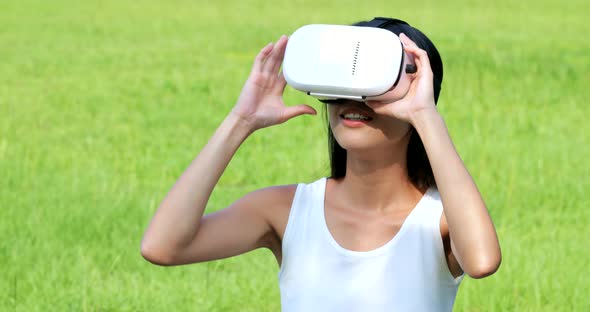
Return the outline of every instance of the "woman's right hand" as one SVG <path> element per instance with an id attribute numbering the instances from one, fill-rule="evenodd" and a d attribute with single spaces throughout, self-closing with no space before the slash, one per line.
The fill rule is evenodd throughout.
<path id="1" fill-rule="evenodd" d="M 294 117 L 304 114 L 308 114 L 315 115 L 317 112 L 311 107 L 307 105 L 286 106 L 283 101 L 283 93 L 286 85 L 286 81 L 283 75 L 279 70 L 283 59 L 288 38 L 283 35 L 276 44 L 270 43 L 260 51 L 256 58 L 250 74 L 242 90 L 238 100 L 231 113 L 243 121 L 247 123 L 251 131 L 270 126 L 282 123 Z"/>

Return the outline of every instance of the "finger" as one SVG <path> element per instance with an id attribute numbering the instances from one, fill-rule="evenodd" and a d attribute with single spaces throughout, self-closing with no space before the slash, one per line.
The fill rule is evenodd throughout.
<path id="1" fill-rule="evenodd" d="M 419 58 L 428 60 L 428 56 L 426 51 L 422 49 L 417 46 L 412 42 L 410 44 L 404 45 L 404 50 L 407 52 L 411 53 L 414 58 L 418 57 Z"/>
<path id="2" fill-rule="evenodd" d="M 277 42 L 268 56 L 267 60 L 263 63 L 262 72 L 271 72 L 276 73 L 281 62 L 282 62 L 282 58 L 281 54 L 285 44 L 286 44 L 286 36 L 282 36 Z M 277 62 L 279 64 L 277 67 Z"/>
<path id="3" fill-rule="evenodd" d="M 414 62 L 416 66 L 417 70 L 415 74 L 417 77 L 424 76 L 431 76 L 433 75 L 431 67 L 429 61 L 427 53 L 421 49 L 416 47 L 408 46 L 405 50 L 410 53 L 414 56 Z"/>
<path id="4" fill-rule="evenodd" d="M 283 35 L 277 44 L 276 49 L 277 49 L 276 62 L 275 61 L 274 66 L 271 70 L 272 74 L 278 72 L 283 62 L 284 57 L 288 41 L 288 37 L 287 37 Z"/>
<path id="5" fill-rule="evenodd" d="M 283 115 L 282 122 L 284 122 L 290 119 L 304 114 L 315 115 L 318 113 L 315 109 L 308 105 L 300 104 L 301 105 L 290 106 L 285 108 Z"/>
<path id="6" fill-rule="evenodd" d="M 432 75 L 432 72 L 427 52 L 419 47 L 409 38 L 405 34 L 401 33 L 400 38 L 404 44 L 404 50 L 409 53 L 411 53 L 414 57 L 414 61 L 417 67 L 417 75 L 429 74 Z"/>
<path id="7" fill-rule="evenodd" d="M 282 94 L 287 84 L 286 80 L 282 71 L 280 71 L 277 78 L 278 80 L 274 88 L 276 89 L 274 91 L 278 94 Z"/>
<path id="8" fill-rule="evenodd" d="M 427 55 L 425 51 L 423 50 L 419 50 L 421 51 L 415 59 L 415 61 L 417 68 L 417 73 L 416 71 L 417 76 L 424 76 L 430 78 L 432 78 L 433 74 L 431 66 Z"/>
<path id="9" fill-rule="evenodd" d="M 416 47 L 418 47 L 417 46 L 414 41 L 409 38 L 408 36 L 403 33 L 400 33 L 399 37 L 403 44 L 406 45 L 412 45 Z"/>
<path id="10" fill-rule="evenodd" d="M 268 44 L 263 48 L 261 50 L 256 57 L 253 66 L 252 71 L 261 71 L 264 63 L 270 52 L 272 51 L 273 44 L 272 42 Z"/>

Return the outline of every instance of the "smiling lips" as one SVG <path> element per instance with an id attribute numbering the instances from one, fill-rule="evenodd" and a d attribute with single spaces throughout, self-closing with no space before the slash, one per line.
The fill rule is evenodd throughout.
<path id="1" fill-rule="evenodd" d="M 367 121 L 372 119 L 372 118 L 361 114 L 355 113 L 349 113 L 341 115 L 344 119 L 351 120 L 365 120 Z"/>
<path id="2" fill-rule="evenodd" d="M 373 117 L 368 113 L 361 109 L 355 108 L 350 108 L 345 110 L 339 115 L 342 119 L 342 122 L 345 126 L 354 128 L 362 126 L 369 122 L 373 120 Z"/>

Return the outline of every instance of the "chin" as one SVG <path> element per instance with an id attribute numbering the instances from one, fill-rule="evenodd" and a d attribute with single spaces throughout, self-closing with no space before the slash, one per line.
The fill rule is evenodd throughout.
<path id="1" fill-rule="evenodd" d="M 397 119 L 377 114 L 369 107 L 361 103 L 352 102 L 348 102 L 341 105 L 333 106 L 328 106 L 329 114 L 329 122 L 334 137 L 341 147 L 347 150 L 356 150 L 360 151 L 365 150 L 375 152 L 378 150 L 389 150 L 400 148 L 400 144 L 408 143 L 405 139 L 410 128 L 408 124 Z"/>
<path id="2" fill-rule="evenodd" d="M 393 152 L 397 150 L 405 150 L 409 141 L 409 129 L 403 132 L 397 131 L 388 135 L 381 129 L 369 127 L 355 128 L 351 129 L 341 125 L 337 125 L 331 129 L 335 139 L 341 147 L 349 152 L 353 152 L 362 158 L 380 158 L 384 155 L 388 155 L 393 156 Z"/>
<path id="3" fill-rule="evenodd" d="M 368 128 L 362 129 L 342 129 L 338 127 L 332 129 L 332 131 L 336 140 L 341 147 L 347 150 L 373 150 L 377 148 L 382 148 L 386 146 L 391 145 L 391 141 L 386 138 L 380 130 Z"/>

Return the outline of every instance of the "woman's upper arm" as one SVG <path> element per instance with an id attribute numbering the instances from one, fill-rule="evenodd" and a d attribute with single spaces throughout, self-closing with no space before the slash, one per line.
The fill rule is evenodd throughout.
<path id="1" fill-rule="evenodd" d="M 297 185 L 282 186 L 270 187 L 249 193 L 226 208 L 203 216 L 194 239 L 184 248 L 178 251 L 163 263 L 158 263 L 164 265 L 177 265 L 210 261 L 239 255 L 263 247 L 270 248 L 270 244 L 276 233 L 271 223 L 272 215 L 281 209 L 290 207 Z"/>

